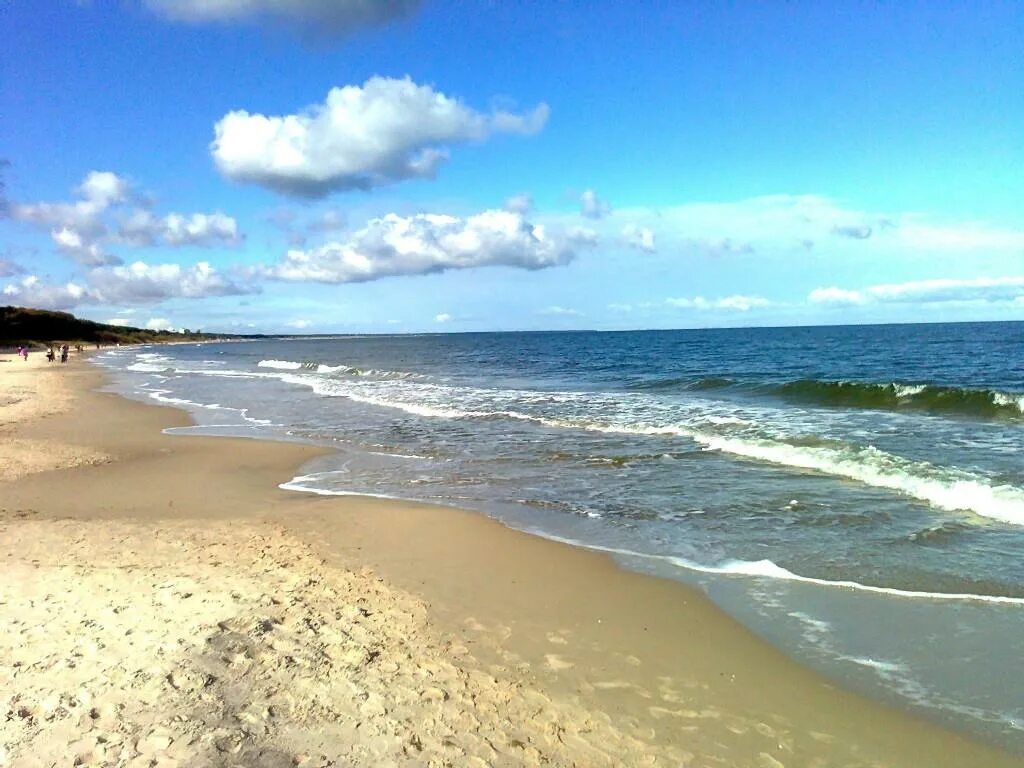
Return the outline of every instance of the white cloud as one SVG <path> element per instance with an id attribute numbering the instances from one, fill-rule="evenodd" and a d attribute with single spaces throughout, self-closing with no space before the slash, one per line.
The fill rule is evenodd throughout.
<path id="1" fill-rule="evenodd" d="M 76 193 L 81 199 L 74 202 L 63 202 L 15 203 L 9 207 L 12 218 L 50 229 L 51 236 L 61 251 L 76 261 L 88 266 L 117 263 L 119 259 L 104 252 L 99 243 L 108 232 L 102 216 L 110 207 L 121 203 L 125 200 L 130 186 L 127 180 L 111 172 L 91 171 L 76 189 Z"/>
<path id="2" fill-rule="evenodd" d="M 122 263 L 120 258 L 107 252 L 106 247 L 113 244 L 142 247 L 160 243 L 171 246 L 186 246 L 236 245 L 241 241 L 236 220 L 222 213 L 184 215 L 173 213 L 161 218 L 135 201 L 129 180 L 109 171 L 91 171 L 76 189 L 79 200 L 73 202 L 14 204 L 11 208 L 12 218 L 47 228 L 59 250 L 80 264 L 89 267 L 116 265 Z"/>
<path id="3" fill-rule="evenodd" d="M 611 212 L 611 208 L 609 204 L 598 197 L 594 190 L 590 189 L 586 189 L 580 196 L 581 208 L 581 213 L 584 217 L 597 219 L 605 217 Z"/>
<path id="4" fill-rule="evenodd" d="M 157 317 L 148 319 L 144 327 L 149 330 L 160 331 L 171 331 L 175 330 L 171 326 L 171 321 L 166 318 L 161 318 Z"/>
<path id="5" fill-rule="evenodd" d="M 312 326 L 312 321 L 305 319 L 298 319 L 290 321 L 285 324 L 287 327 L 292 328 L 299 330 L 306 329 Z"/>
<path id="6" fill-rule="evenodd" d="M 188 217 L 177 214 L 171 214 L 164 218 L 162 235 L 167 244 L 174 246 L 183 245 L 204 245 L 215 242 L 230 244 L 238 243 L 240 239 L 237 223 L 233 218 L 219 212 L 211 214 L 195 213 Z"/>
<path id="7" fill-rule="evenodd" d="M 694 309 L 702 311 L 715 310 L 746 312 L 753 309 L 771 306 L 772 302 L 762 297 L 758 296 L 736 294 L 722 298 L 710 300 L 700 296 L 689 298 L 668 298 L 665 303 L 673 307 L 687 309 Z"/>
<path id="8" fill-rule="evenodd" d="M 437 323 L 445 323 L 449 322 L 454 318 L 448 313 L 440 313 L 434 316 L 434 321 Z"/>
<path id="9" fill-rule="evenodd" d="M 78 187 L 79 194 L 88 201 L 100 208 L 105 208 L 117 203 L 123 202 L 128 196 L 130 189 L 130 183 L 124 178 L 112 172 L 106 171 L 100 172 L 92 170 Z"/>
<path id="10" fill-rule="evenodd" d="M 122 244 L 128 244 L 138 247 L 151 246 L 160 243 L 173 247 L 186 246 L 209 246 L 218 245 L 233 246 L 241 243 L 242 239 L 235 219 L 220 212 L 209 214 L 197 213 L 186 216 L 174 213 L 159 218 L 147 209 L 136 209 L 121 221 L 112 240 Z"/>
<path id="11" fill-rule="evenodd" d="M 936 303 L 969 301 L 984 302 L 1019 301 L 1024 297 L 1024 276 L 1005 276 L 996 278 L 984 277 L 964 279 L 932 279 L 889 284 L 879 284 L 856 290 L 833 287 L 817 288 L 809 294 L 808 299 L 811 303 L 834 305 L 853 305 L 873 303 Z"/>
<path id="12" fill-rule="evenodd" d="M 583 317 L 583 313 L 577 310 L 556 305 L 543 308 L 537 312 L 538 315 L 547 316 Z"/>
<path id="13" fill-rule="evenodd" d="M 251 293 L 256 290 L 253 286 L 230 279 L 204 261 L 188 267 L 173 263 L 152 265 L 139 261 L 129 265 L 109 266 L 94 268 L 87 273 L 84 283 L 47 284 L 34 274 L 4 286 L 3 295 L 19 305 L 51 309 L 66 309 L 85 304 L 139 304 L 154 303 L 173 298 L 200 298 Z"/>
<path id="14" fill-rule="evenodd" d="M 653 253 L 656 249 L 654 232 L 650 229 L 632 224 L 628 224 L 622 229 L 621 233 L 624 243 L 630 247 L 650 253 Z"/>
<path id="15" fill-rule="evenodd" d="M 61 284 L 44 284 L 36 275 L 28 275 L 19 281 L 7 284 L 3 289 L 2 294 L 5 300 L 19 306 L 57 310 L 68 309 L 82 303 L 87 303 L 89 296 L 87 289 L 83 286 L 73 282 Z"/>
<path id="16" fill-rule="evenodd" d="M 104 321 L 106 324 L 115 326 L 120 327 L 125 327 L 129 326 L 131 321 L 129 319 L 120 317 L 114 317 L 116 318 L 111 318 Z"/>
<path id="17" fill-rule="evenodd" d="M 814 248 L 824 258 L 887 258 L 892 254 L 908 255 L 912 253 L 939 257 L 978 256 L 1024 256 L 1024 229 L 976 221 L 939 220 L 919 213 L 861 210 L 823 196 L 779 194 L 726 202 L 690 203 L 656 209 L 634 208 L 616 210 L 610 218 L 620 225 L 626 222 L 658 232 L 659 251 L 679 250 L 693 254 L 724 258 L 755 253 L 764 254 L 803 253 Z"/>
<path id="18" fill-rule="evenodd" d="M 91 293 L 104 303 L 122 303 L 126 304 L 158 302 L 170 298 L 202 298 L 212 296 L 237 295 L 252 292 L 252 288 L 232 280 L 216 270 L 207 261 L 188 266 L 172 263 L 151 265 L 141 261 L 137 261 L 129 265 L 99 268 L 92 271 L 88 277 Z"/>
<path id="19" fill-rule="evenodd" d="M 589 244 L 585 238 L 572 234 L 561 236 L 549 233 L 541 226 L 532 224 L 517 214 L 500 210 L 490 210 L 465 218 L 434 214 L 419 214 L 408 217 L 391 214 L 370 221 L 364 228 L 352 233 L 346 238 L 309 250 L 291 250 L 279 263 L 262 268 L 261 274 L 272 279 L 332 283 L 364 282 L 390 276 L 423 274 L 485 266 L 507 266 L 528 269 L 539 269 L 568 263 L 574 258 L 577 248 Z"/>
<path id="20" fill-rule="evenodd" d="M 361 28 L 375 26 L 409 17 L 420 7 L 420 0 L 144 0 L 151 9 L 173 20 L 196 23 L 264 22 L 275 25 L 283 24 L 311 36 L 338 38 L 346 36 Z"/>
<path id="21" fill-rule="evenodd" d="M 506 199 L 504 204 L 504 208 L 509 211 L 525 215 L 531 212 L 534 206 L 534 202 L 531 195 L 524 193 L 522 194 L 514 195 Z"/>
<path id="22" fill-rule="evenodd" d="M 257 184 L 284 194 L 319 198 L 337 190 L 368 189 L 413 178 L 432 178 L 447 159 L 449 144 L 483 140 L 493 133 L 535 134 L 545 125 L 550 109 L 543 103 L 524 115 L 498 111 L 487 114 L 475 111 L 458 100 L 412 80 L 372 77 L 363 84 L 332 88 L 323 104 L 314 105 L 297 114 L 271 117 L 242 110 L 230 112 L 217 122 L 211 152 L 219 171 L 234 181 Z"/>

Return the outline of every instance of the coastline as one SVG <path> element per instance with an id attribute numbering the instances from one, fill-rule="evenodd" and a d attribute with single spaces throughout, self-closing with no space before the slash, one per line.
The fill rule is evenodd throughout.
<path id="1" fill-rule="evenodd" d="M 275 657 L 215 673 L 215 685 L 173 685 L 173 668 L 144 691 L 171 693 L 196 706 L 179 731 L 162 720 L 127 747 L 132 760 L 177 746 L 184 757 L 234 755 L 257 748 L 292 762 L 310 738 L 323 748 L 303 765 L 334 755 L 357 764 L 494 764 L 641 764 L 1010 766 L 1022 760 L 831 685 L 750 633 L 689 587 L 622 570 L 609 557 L 506 528 L 480 514 L 450 508 L 360 497 L 317 497 L 276 488 L 323 449 L 298 444 L 161 434 L 163 428 L 191 424 L 186 412 L 96 392 L 102 373 L 77 361 L 64 368 L 33 367 L 31 376 L 53 379 L 36 412 L 17 403 L 3 407 L 3 449 L 46 458 L 3 485 L 4 569 L 14 569 L 3 602 L 24 608 L 43 571 L 61 576 L 60 541 L 76 540 L 76 572 L 87 582 L 96 576 L 95 556 L 119 574 L 133 567 L 151 570 L 153 583 L 120 585 L 148 597 L 159 583 L 192 578 L 191 596 L 206 596 L 210 610 L 190 619 L 189 636 L 206 639 L 167 662 L 187 670 L 227 633 L 252 638 L 238 618 L 273 613 L 272 629 L 259 636 L 285 634 L 298 626 L 294 605 L 261 605 L 293 570 L 318 583 L 291 585 L 316 620 L 338 625 L 338 635 L 365 635 L 360 647 L 339 644 L 356 661 L 336 664 L 321 692 L 301 673 L 273 669 L 275 685 L 324 698 L 321 714 L 300 707 L 287 718 L 253 714 L 263 732 L 243 736 L 246 710 L 226 713 L 219 680 L 247 686 L 260 676 L 250 668 L 280 661 Z M 28 765 L 26 745 L 57 744 L 54 732 L 89 740 L 78 717 L 43 720 L 42 703 L 22 700 L 7 704 L 16 714 L 1 733 L 12 764 Z M 33 666 L 4 671 L 8 688 L 22 690 L 23 678 L 38 674 L 37 687 L 69 675 Z M 234 599 L 217 582 L 249 577 L 252 601 Z M 198 576 L 212 547 L 229 563 L 204 580 Z M 119 536 L 134 547 L 132 566 L 106 543 Z M 210 687 L 220 696 L 207 709 L 222 716 L 216 729 L 199 703 Z M 360 680 L 368 696 L 347 710 L 352 678 Z M 23 646 L 31 660 L 52 641 L 38 637 Z M 66 606 L 43 616 L 54 628 L 68 617 Z M 160 609 L 183 621 L 190 610 L 162 604 Z M 196 567 L 183 573 L 172 553 Z M 203 726 L 222 733 L 203 743 Z M 295 629 L 296 648 L 312 640 Z M 5 637 L 1 647 L 17 646 L 18 637 Z M 370 735 L 354 733 L 357 718 Z M 144 707 L 132 722 L 148 721 Z"/>

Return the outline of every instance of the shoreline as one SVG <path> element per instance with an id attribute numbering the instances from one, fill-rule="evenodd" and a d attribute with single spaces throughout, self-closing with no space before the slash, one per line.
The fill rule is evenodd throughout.
<path id="1" fill-rule="evenodd" d="M 304 462 L 327 451 L 313 446 L 233 438 L 161 434 L 161 429 L 192 424 L 187 412 L 93 391 L 103 379 L 101 372 L 76 361 L 58 373 L 70 393 L 66 411 L 15 421 L 12 432 L 33 446 L 73 445 L 93 452 L 93 461 L 59 471 L 33 471 L 5 484 L 3 526 L 11 532 L 30 524 L 40 536 L 48 524 L 96 530 L 126 526 L 161 531 L 168 527 L 185 537 L 230 536 L 233 528 L 271 526 L 266 541 L 283 540 L 326 573 L 351 575 L 356 591 L 380 585 L 423 619 L 415 628 L 438 649 L 430 664 L 447 663 L 474 683 L 466 689 L 479 696 L 503 690 L 503 728 L 557 764 L 612 765 L 652 758 L 651 764 L 828 765 L 1010 766 L 1021 759 L 896 709 L 841 690 L 790 659 L 717 609 L 702 593 L 684 585 L 624 570 L 606 555 L 514 530 L 482 514 L 446 507 L 363 497 L 321 497 L 278 489 Z M 490 747 L 465 750 L 448 764 L 473 764 L 470 759 L 531 764 L 527 754 L 513 744 L 507 753 Z M 554 719 L 538 732 L 530 721 L 540 695 Z M 450 698 L 416 700 L 427 711 L 460 698 L 446 690 Z M 489 726 L 480 717 L 469 732 L 484 733 Z M 304 726 L 312 733 L 330 728 L 320 721 Z M 443 744 L 430 750 L 440 761 Z M 54 494 L 55 482 L 68 492 Z"/>

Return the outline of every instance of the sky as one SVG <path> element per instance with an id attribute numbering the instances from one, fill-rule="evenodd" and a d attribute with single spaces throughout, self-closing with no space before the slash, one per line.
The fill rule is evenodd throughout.
<path id="1" fill-rule="evenodd" d="M 1024 319 L 1024 5 L 1018 2 L 774 2 L 391 0 L 6 0 L 0 6 L 4 43 L 0 55 L 0 304 L 52 308 L 119 325 L 245 333 L 380 333 L 564 329 L 620 329 Z"/>

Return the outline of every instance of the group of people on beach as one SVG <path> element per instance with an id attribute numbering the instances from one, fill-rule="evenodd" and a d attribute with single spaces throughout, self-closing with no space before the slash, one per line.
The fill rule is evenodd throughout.
<path id="1" fill-rule="evenodd" d="M 61 363 L 67 363 L 70 355 L 70 347 L 67 343 L 55 348 L 54 344 L 49 346 L 46 355 L 47 361 L 51 363 L 57 359 L 58 355 Z M 30 349 L 27 345 L 23 345 L 17 348 L 17 355 L 27 362 Z M 76 349 L 80 353 L 82 350 L 82 346 L 77 344 Z"/>
<path id="2" fill-rule="evenodd" d="M 60 363 L 67 363 L 69 356 L 70 349 L 68 344 L 64 344 L 59 347 Z M 51 363 L 55 361 L 57 354 L 53 345 L 51 345 L 48 349 L 46 356 L 47 361 Z M 77 351 L 81 351 L 81 347 L 79 346 Z"/>

